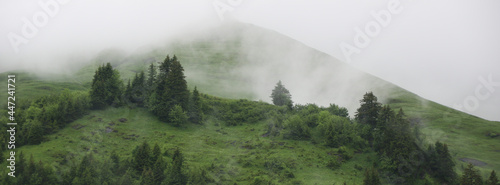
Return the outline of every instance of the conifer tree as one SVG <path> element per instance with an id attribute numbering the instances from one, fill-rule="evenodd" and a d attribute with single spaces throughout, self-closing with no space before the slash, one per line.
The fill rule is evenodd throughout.
<path id="1" fill-rule="evenodd" d="M 157 74 L 157 70 L 155 65 L 153 64 L 155 63 L 151 63 L 148 69 L 148 78 L 146 82 L 146 88 L 149 96 L 149 94 L 151 94 L 155 87 L 156 78 Z"/>
<path id="2" fill-rule="evenodd" d="M 183 185 L 187 184 L 187 176 L 184 174 L 183 169 L 183 156 L 179 149 L 177 148 L 174 153 L 173 158 L 172 164 L 170 167 L 168 174 L 168 184 L 171 185 Z"/>
<path id="3" fill-rule="evenodd" d="M 94 75 L 90 92 L 91 104 L 94 109 L 99 109 L 103 108 L 108 105 L 121 103 L 119 101 L 119 96 L 121 95 L 121 91 L 122 83 L 120 79 L 119 71 L 113 69 L 110 63 L 107 64 L 99 67 L 96 71 Z"/>
<path id="4" fill-rule="evenodd" d="M 377 151 L 381 154 L 382 153 L 387 152 L 389 153 L 385 153 L 390 156 L 392 152 L 392 149 L 390 144 L 391 142 L 394 138 L 395 132 L 394 134 L 394 129 L 392 129 L 395 117 L 394 111 L 387 105 L 381 108 L 379 112 L 379 117 L 377 118 L 377 122 L 376 127 L 372 133 L 372 135 L 374 142 L 373 144 L 376 151 Z"/>
<path id="5" fill-rule="evenodd" d="M 158 144 L 156 143 L 153 148 L 150 161 L 154 162 L 155 161 L 159 158 L 161 158 L 161 150 Z"/>
<path id="6" fill-rule="evenodd" d="M 165 81 L 167 77 L 170 72 L 170 67 L 172 63 L 173 59 L 170 58 L 169 55 L 167 55 L 163 62 L 159 64 L 159 72 L 157 80 L 157 84 L 162 84 L 162 81 Z M 161 91 L 166 90 L 164 89 L 160 89 Z"/>
<path id="7" fill-rule="evenodd" d="M 192 96 L 190 103 L 189 115 L 189 119 L 192 123 L 199 124 L 200 124 L 203 118 L 202 117 L 201 105 L 201 101 L 199 93 L 196 87 L 196 85 L 193 91 Z"/>
<path id="8" fill-rule="evenodd" d="M 120 185 L 132 185 L 137 184 L 134 181 L 133 177 L 132 176 L 134 170 L 132 168 L 128 168 L 124 174 L 119 180 L 118 178 L 117 184 Z"/>
<path id="9" fill-rule="evenodd" d="M 129 79 L 124 92 L 124 96 L 123 100 L 124 98 L 127 102 L 131 100 L 132 94 L 132 90 L 131 83 L 130 79 Z"/>
<path id="10" fill-rule="evenodd" d="M 274 105 L 281 106 L 286 106 L 290 108 L 293 106 L 293 102 L 291 98 L 291 95 L 288 89 L 286 89 L 280 80 L 272 91 L 271 97 Z"/>
<path id="11" fill-rule="evenodd" d="M 142 173 L 141 178 L 141 183 L 139 184 L 144 185 L 151 185 L 155 184 L 154 182 L 153 173 L 151 169 L 149 168 L 145 169 Z"/>
<path id="12" fill-rule="evenodd" d="M 187 89 L 187 83 L 183 72 L 184 70 L 180 63 L 175 55 L 170 59 L 168 55 L 164 62 L 160 66 L 160 72 L 157 79 L 156 90 L 152 96 L 156 99 L 150 101 L 150 105 L 154 103 L 150 108 L 154 114 L 158 116 L 162 121 L 169 121 L 170 112 L 175 105 L 180 105 L 183 110 L 188 110 L 189 91 Z"/>
<path id="13" fill-rule="evenodd" d="M 483 183 L 482 178 L 478 170 L 473 168 L 475 167 L 473 166 L 470 162 L 466 168 L 465 168 L 462 176 L 460 180 L 460 184 L 463 185 L 482 185 Z"/>
<path id="14" fill-rule="evenodd" d="M 372 127 L 376 127 L 378 115 L 381 108 L 381 104 L 377 101 L 377 97 L 371 92 L 369 92 L 364 95 L 362 100 L 360 100 L 361 106 L 357 110 L 356 114 L 355 115 L 355 119 L 360 123 L 371 125 Z"/>
<path id="15" fill-rule="evenodd" d="M 487 181 L 486 180 L 486 185 L 499 185 L 499 181 L 496 175 L 495 170 L 492 170 L 492 171 Z"/>
<path id="16" fill-rule="evenodd" d="M 151 150 L 149 145 L 145 140 L 143 143 L 135 148 L 133 152 L 133 167 L 138 171 L 142 173 L 146 168 L 150 168 L 152 167 L 151 158 Z"/>
<path id="17" fill-rule="evenodd" d="M 165 178 L 165 173 L 166 165 L 165 161 L 164 161 L 162 156 L 159 156 L 155 162 L 154 163 L 152 171 L 153 175 L 153 180 L 154 184 L 160 185 L 163 181 Z"/>
<path id="18" fill-rule="evenodd" d="M 433 173 L 434 177 L 438 179 L 444 183 L 452 183 L 456 181 L 457 175 L 455 171 L 453 169 L 455 165 L 451 156 L 448 149 L 447 145 L 437 141 L 435 144 L 435 154 L 431 156 L 436 159 L 431 159 L 432 164 L 431 169 L 434 169 Z"/>
<path id="19" fill-rule="evenodd" d="M 189 92 L 187 88 L 187 83 L 184 74 L 184 70 L 182 66 L 175 55 L 173 56 L 170 68 L 170 72 L 167 76 L 167 81 L 166 85 L 167 89 L 168 89 L 164 95 L 167 100 L 167 106 L 172 107 L 175 105 L 180 105 L 183 110 L 188 110 Z"/>
<path id="20" fill-rule="evenodd" d="M 142 71 L 138 74 L 136 74 L 132 82 L 131 89 L 131 98 L 130 98 L 133 103 L 137 103 L 138 106 L 142 107 L 146 98 L 145 80 L 145 76 L 143 71 Z"/>

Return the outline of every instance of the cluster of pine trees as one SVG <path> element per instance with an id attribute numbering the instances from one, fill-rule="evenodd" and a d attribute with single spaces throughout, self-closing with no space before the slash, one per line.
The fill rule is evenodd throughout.
<path id="1" fill-rule="evenodd" d="M 381 176 L 385 178 L 385 182 L 395 184 L 414 184 L 424 179 L 426 174 L 428 174 L 442 184 L 472 184 L 483 185 L 481 177 L 477 171 L 473 170 L 471 163 L 468 168 L 464 170 L 464 173 L 460 178 L 454 170 L 455 164 L 446 144 L 437 141 L 434 145 L 429 145 L 426 150 L 419 139 L 418 126 L 411 127 L 407 117 L 401 108 L 396 114 L 389 106 L 380 104 L 372 92 L 365 94 L 362 100 L 360 100 L 361 105 L 358 109 L 355 116 L 355 120 L 362 124 L 369 125 L 369 132 L 364 135 L 364 138 L 369 141 L 372 148 L 376 151 L 381 162 L 373 165 L 379 169 L 373 169 L 365 174 L 365 179 L 364 184 L 380 184 L 380 182 L 372 182 L 372 179 L 379 179 L 378 174 L 372 170 L 384 172 Z M 486 184 L 499 184 L 495 173 L 493 170 L 490 178 Z"/>
<path id="2" fill-rule="evenodd" d="M 188 89 L 184 74 L 184 70 L 182 66 L 175 55 L 171 57 L 167 55 L 164 61 L 160 63 L 157 68 L 154 63 L 150 64 L 147 75 L 142 71 L 134 76 L 132 81 L 128 81 L 127 85 L 123 87 L 119 72 L 111 67 L 110 63 L 99 67 L 94 76 L 90 93 L 91 104 L 94 109 L 101 109 L 111 105 L 112 106 L 134 105 L 140 107 L 146 107 L 162 121 L 169 122 L 176 126 L 181 126 L 190 121 L 197 124 L 201 123 L 203 118 L 202 116 L 200 94 L 196 88 L 191 95 Z"/>
<path id="3" fill-rule="evenodd" d="M 416 184 L 424 182 L 427 175 L 434 178 L 438 182 L 444 184 L 484 184 L 478 172 L 473 170 L 471 165 L 460 178 L 454 170 L 455 164 L 447 145 L 438 141 L 434 144 L 426 147 L 420 136 L 418 125 L 411 126 L 409 119 L 401 107 L 396 113 L 390 106 L 379 103 L 377 97 L 371 92 L 366 93 L 360 101 L 360 106 L 355 114 L 354 119 L 349 119 L 347 109 L 339 107 L 333 104 L 326 108 L 311 104 L 290 106 L 291 100 L 291 94 L 280 81 L 276 86 L 271 95 L 274 104 L 279 106 L 290 107 L 289 111 L 283 111 L 278 114 L 274 114 L 273 117 L 280 117 L 269 126 L 268 133 L 279 133 L 273 136 L 282 134 L 284 139 L 305 140 L 310 140 L 315 143 L 335 148 L 339 148 L 338 161 L 349 159 L 349 155 L 345 155 L 340 151 L 347 151 L 351 148 L 359 151 L 368 149 L 377 152 L 378 158 L 371 168 L 366 170 L 364 184 L 381 184 L 381 182 L 393 184 Z M 495 184 L 496 175 L 493 171 L 487 184 Z M 334 161 L 326 163 L 328 167 L 342 165 Z"/>
<path id="4" fill-rule="evenodd" d="M 36 163 L 31 155 L 28 161 L 25 158 L 23 153 L 20 153 L 16 163 L 16 179 L 6 175 L 2 179 L 2 184 L 35 185 L 60 184 L 67 185 L 92 185 L 96 184 L 105 185 L 132 185 L 136 184 L 147 185 L 172 185 L 199 184 L 205 184 L 212 181 L 207 175 L 205 171 L 197 172 L 190 172 L 184 162 L 184 158 L 182 152 L 177 148 L 171 153 L 163 152 L 157 144 L 151 149 L 148 143 L 144 142 L 132 151 L 132 157 L 123 159 L 115 152 L 112 152 L 109 158 L 101 161 L 96 159 L 92 153 L 84 155 L 80 162 L 73 164 L 67 172 L 59 171 L 55 173 L 51 166 L 47 165 L 40 161 Z M 61 174 L 61 178 L 57 178 L 57 174 Z"/>
<path id="5" fill-rule="evenodd" d="M 45 137 L 44 136 L 52 133 L 64 127 L 69 123 L 81 117 L 87 113 L 90 107 L 90 100 L 86 92 L 70 92 L 69 90 L 65 90 L 61 93 L 42 97 L 32 100 L 22 100 L 17 103 L 16 112 L 16 116 L 14 121 L 18 123 L 16 133 L 16 137 L 17 137 L 15 145 L 17 147 L 28 144 L 39 144 L 44 141 Z M 0 137 L 6 141 L 9 140 L 10 135 L 6 132 L 0 133 Z M 6 119 L 9 117 L 1 117 L 0 121 L 4 123 L 13 122 Z M 0 126 L 4 130 L 8 130 L 6 123 Z M 4 151 L 6 147 L 1 147 L 0 151 Z"/>
<path id="6" fill-rule="evenodd" d="M 195 175 L 191 175 L 184 162 L 184 158 L 182 153 L 179 149 L 175 149 L 172 153 L 163 152 L 157 143 L 152 149 L 147 142 L 144 142 L 133 150 L 131 158 L 122 159 L 116 152 L 112 152 L 108 159 L 101 162 L 95 159 L 92 154 L 85 155 L 79 164 L 72 166 L 69 171 L 63 174 L 61 184 L 103 184 L 130 185 L 134 184 L 149 185 L 184 185 L 189 182 L 193 183 L 195 181 L 199 182 L 200 179 L 204 181 L 209 180 L 206 176 L 199 177 Z M 167 156 L 172 156 L 171 158 Z"/>
<path id="7" fill-rule="evenodd" d="M 338 149 L 337 153 L 327 162 L 326 167 L 335 169 L 354 156 L 354 152 L 373 151 L 377 153 L 377 159 L 372 166 L 366 167 L 364 184 L 408 184 L 429 183 L 424 180 L 428 175 L 443 184 L 476 184 L 499 185 L 494 170 L 485 182 L 477 170 L 470 164 L 460 177 L 454 170 L 455 164 L 446 143 L 438 142 L 427 146 L 419 138 L 418 127 L 411 125 L 402 108 L 395 112 L 390 106 L 379 103 L 376 96 L 370 92 L 364 95 L 352 120 L 346 108 L 331 104 L 327 107 L 320 107 L 314 104 L 294 105 L 290 93 L 280 80 L 270 95 L 275 106 L 266 103 L 246 100 L 228 100 L 201 94 L 195 87 L 192 93 L 188 90 L 183 68 L 175 55 L 159 63 L 157 67 L 153 62 L 146 73 L 142 70 L 124 85 L 117 70 L 113 69 L 110 63 L 98 67 L 93 78 L 89 93 L 63 91 L 61 94 L 44 97 L 18 105 L 19 133 L 18 146 L 25 144 L 40 144 L 44 139 L 44 135 L 49 134 L 84 115 L 91 109 L 103 109 L 109 106 L 143 107 L 149 110 L 162 121 L 181 127 L 188 123 L 201 124 L 207 116 L 230 127 L 264 120 L 268 122 L 267 132 L 262 136 L 298 140 L 308 140 L 315 144 Z M 52 168 L 40 162 L 35 163 L 31 157 L 27 163 L 21 153 L 17 167 L 17 173 L 21 180 L 2 179 L 4 183 L 13 184 L 191 184 L 205 184 L 212 181 L 205 170 L 193 171 L 187 170 L 182 153 L 178 149 L 172 152 L 163 152 L 157 144 L 152 148 L 145 142 L 133 149 L 130 158 L 123 159 L 113 152 L 109 159 L 101 161 L 94 158 L 92 154 L 85 155 L 79 163 L 71 166 L 69 171 L 55 173 Z M 266 162 L 265 165 L 272 170 L 275 162 Z M 7 139 L 7 133 L 0 133 L 1 138 Z M 255 182 L 268 182 L 265 180 L 255 180 Z M 290 178 L 294 175 L 284 175 Z"/>

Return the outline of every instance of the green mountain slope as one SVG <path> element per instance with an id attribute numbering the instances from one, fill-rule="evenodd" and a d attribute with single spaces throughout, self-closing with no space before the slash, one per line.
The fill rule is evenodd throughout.
<path id="1" fill-rule="evenodd" d="M 290 91 L 294 102 L 304 104 L 309 102 L 324 105 L 332 103 L 348 108 L 352 117 L 365 91 L 373 91 L 382 103 L 391 105 L 394 109 L 403 108 L 414 124 L 420 124 L 426 140 L 430 143 L 441 141 L 447 143 L 457 163 L 457 171 L 466 164 L 460 160 L 477 162 L 484 176 L 493 169 L 500 172 L 500 137 L 494 137 L 495 133 L 500 136 L 500 122 L 489 121 L 463 113 L 427 100 L 381 79 L 353 68 L 326 54 L 313 49 L 283 35 L 250 25 L 238 24 L 228 24 L 208 32 L 177 40 L 163 47 L 145 48 L 133 54 L 128 54 L 115 50 L 104 51 L 94 58 L 91 63 L 71 76 L 41 78 L 23 73 L 19 74 L 18 91 L 19 98 L 29 98 L 56 92 L 65 88 L 72 90 L 86 90 L 98 65 L 109 61 L 119 71 L 124 81 L 132 78 L 135 73 L 146 69 L 151 62 L 163 61 L 166 54 L 177 55 L 185 69 L 185 74 L 190 88 L 196 86 L 203 93 L 226 98 L 242 98 L 270 102 L 269 96 L 274 84 L 281 79 Z M 333 173 L 319 160 L 301 156 L 316 155 L 320 158 L 328 158 L 328 148 L 314 148 L 306 142 L 283 140 L 276 140 L 260 137 L 264 132 L 265 123 L 256 123 L 245 126 L 226 128 L 210 123 L 201 128 L 190 128 L 182 131 L 160 123 L 145 111 L 120 108 L 93 112 L 88 116 L 76 121 L 57 133 L 48 137 L 50 141 L 34 146 L 25 146 L 20 149 L 54 165 L 69 157 L 79 158 L 82 152 L 93 151 L 103 158 L 113 147 L 124 153 L 144 140 L 163 143 L 162 147 L 169 149 L 178 145 L 185 149 L 191 163 L 210 165 L 209 160 L 225 161 L 226 174 L 232 170 L 235 175 L 227 174 L 224 178 L 239 178 L 247 182 L 244 169 L 242 160 L 253 158 L 255 153 L 263 153 L 269 158 L 278 156 L 291 160 L 302 160 L 312 166 L 298 166 L 293 169 L 295 176 L 308 184 L 342 182 L 361 184 L 362 172 L 353 169 L 354 164 L 363 165 L 371 162 L 366 158 L 372 154 L 357 155 L 354 159 Z M 118 133 L 105 133 L 108 124 L 120 118 L 126 118 L 130 121 L 112 127 Z M 255 151 L 241 148 L 246 141 L 259 146 Z M 260 167 L 251 167 L 248 173 L 257 173 Z M 202 159 L 199 152 L 206 153 L 209 159 Z M 5 73 L 0 75 L 0 81 L 6 77 Z M 0 99 L 5 99 L 6 94 L 0 94 Z M 97 118 L 102 118 L 102 122 L 96 123 Z M 272 146 L 284 141 L 284 145 Z M 240 144 L 230 146 L 233 141 Z M 77 125 L 85 126 L 79 130 Z M 291 147 L 298 150 L 287 150 Z M 279 149 L 274 152 L 272 147 Z"/>

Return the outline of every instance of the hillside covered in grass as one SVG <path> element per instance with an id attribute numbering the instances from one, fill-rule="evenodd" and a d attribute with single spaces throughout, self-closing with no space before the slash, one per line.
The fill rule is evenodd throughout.
<path id="1" fill-rule="evenodd" d="M 404 164 L 420 166 L 428 162 L 429 146 L 435 147 L 436 140 L 446 144 L 458 175 L 466 168 L 468 162 L 475 164 L 484 180 L 492 170 L 500 171 L 499 123 L 484 120 L 449 108 L 424 99 L 382 80 L 352 68 L 333 58 L 278 34 L 247 25 L 226 27 L 188 41 L 178 41 L 161 48 L 143 51 L 130 55 L 114 50 L 105 51 L 93 59 L 90 64 L 70 76 L 41 77 L 34 74 L 15 72 L 18 80 L 17 96 L 21 103 L 19 111 L 26 107 L 26 118 L 30 115 L 29 108 L 42 97 L 54 107 L 64 105 L 55 103 L 64 94 L 90 96 L 96 70 L 108 61 L 120 75 L 122 90 L 126 89 L 128 80 L 134 81 L 136 75 L 143 71 L 148 75 L 148 67 L 152 63 L 158 66 L 165 58 L 165 52 L 175 53 L 185 70 L 186 81 L 190 92 L 196 87 L 202 93 L 200 109 L 204 118 L 199 124 L 187 123 L 180 127 L 167 118 L 163 119 L 149 107 L 131 101 L 118 106 L 112 101 L 101 110 L 90 110 L 92 103 L 82 104 L 82 115 L 67 114 L 73 116 L 57 123 L 52 122 L 51 130 L 44 126 L 44 135 L 38 137 L 37 142 L 27 142 L 17 150 L 22 151 L 27 162 L 32 154 L 35 162 L 40 160 L 54 172 L 54 178 L 61 183 L 74 168 L 76 174 L 82 175 L 85 168 L 112 176 L 108 184 L 127 182 L 142 182 L 147 171 L 134 169 L 134 149 L 147 143 L 152 150 L 157 143 L 165 164 L 164 172 L 167 177 L 175 161 L 174 156 L 177 149 L 182 153 L 184 161 L 183 173 L 190 183 L 201 182 L 216 184 L 330 184 L 334 183 L 361 184 L 369 172 L 376 168 L 383 183 L 439 183 L 440 179 L 429 169 L 425 168 L 420 172 L 401 170 Z M 374 92 L 380 103 L 387 105 L 396 113 L 402 108 L 410 130 L 410 141 L 418 147 L 411 146 L 415 152 L 401 160 L 380 154 L 384 147 L 378 148 L 373 144 L 375 139 L 365 123 L 355 117 L 365 92 Z M 268 98 L 277 80 L 283 80 L 292 95 L 295 106 L 289 108 L 271 105 Z M 347 108 L 349 115 L 338 114 L 335 104 Z M 321 123 L 332 123 L 332 133 L 324 133 L 327 127 L 320 127 Z M 109 161 L 119 161 L 114 171 Z M 91 167 L 80 167 L 90 159 Z M 336 144 L 329 141 L 346 140 Z M 101 178 L 96 184 L 103 183 L 105 178 Z M 73 178 L 71 182 L 76 185 L 78 181 Z M 48 125 L 42 120 L 40 125 Z M 3 100 L 7 95 L 0 95 Z"/>

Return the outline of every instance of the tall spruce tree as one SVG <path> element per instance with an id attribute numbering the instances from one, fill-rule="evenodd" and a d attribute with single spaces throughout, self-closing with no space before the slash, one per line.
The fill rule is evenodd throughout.
<path id="1" fill-rule="evenodd" d="M 431 157 L 435 157 L 436 159 L 432 161 L 434 166 L 431 166 L 431 169 L 434 169 L 433 173 L 435 178 L 439 180 L 444 183 L 452 183 L 456 181 L 457 175 L 455 171 L 453 170 L 455 165 L 451 156 L 449 152 L 448 147 L 447 145 L 437 141 L 435 144 L 435 154 Z"/>
<path id="2" fill-rule="evenodd" d="M 135 148 L 133 152 L 133 159 L 132 164 L 133 166 L 137 171 L 142 173 L 145 170 L 152 167 L 151 156 L 151 150 L 149 145 L 145 140 L 143 143 Z"/>
<path id="3" fill-rule="evenodd" d="M 371 125 L 372 127 L 376 127 L 378 115 L 381 108 L 381 104 L 377 101 L 377 97 L 371 92 L 369 92 L 364 95 L 362 100 L 360 100 L 361 105 L 359 109 L 358 107 L 356 114 L 355 112 L 355 119 L 360 123 Z"/>
<path id="4" fill-rule="evenodd" d="M 189 119 L 192 123 L 199 124 L 200 124 L 203 118 L 202 117 L 201 105 L 201 101 L 199 93 L 196 86 L 195 87 L 192 94 L 191 95 L 190 106 L 188 114 L 189 114 Z"/>
<path id="5" fill-rule="evenodd" d="M 184 160 L 183 155 L 178 148 L 177 148 L 174 153 L 172 160 L 172 164 L 170 167 L 168 174 L 168 184 L 171 185 L 183 185 L 187 184 L 187 177 L 184 173 L 184 169 L 183 162 Z"/>
<path id="6" fill-rule="evenodd" d="M 132 96 L 132 92 L 131 81 L 132 80 L 128 79 L 128 82 L 125 88 L 124 95 L 123 99 L 127 102 L 125 103 L 129 103 L 128 100 L 129 102 Z"/>
<path id="7" fill-rule="evenodd" d="M 188 110 L 189 92 L 187 88 L 187 83 L 184 74 L 184 70 L 182 66 L 175 55 L 173 56 L 170 68 L 170 72 L 167 76 L 167 80 L 166 87 L 168 89 L 164 95 L 166 98 L 168 103 L 166 104 L 170 107 L 173 107 L 175 105 L 180 105 L 183 110 Z"/>
<path id="8" fill-rule="evenodd" d="M 496 175 L 495 170 L 492 170 L 492 171 L 488 179 L 485 184 L 488 185 L 499 185 L 499 181 Z"/>
<path id="9" fill-rule="evenodd" d="M 165 172 L 166 167 L 166 163 L 163 159 L 163 155 L 162 157 L 160 146 L 159 148 L 158 144 L 155 144 L 151 157 L 151 161 L 153 161 L 152 173 L 153 177 L 153 182 L 152 184 L 156 185 L 160 185 L 163 181 L 165 178 L 164 172 Z"/>
<path id="10" fill-rule="evenodd" d="M 155 65 L 153 64 L 155 63 L 151 63 L 148 69 L 148 77 L 146 83 L 146 88 L 148 96 L 150 95 L 155 88 L 156 81 L 157 75 L 157 70 Z"/>
<path id="11" fill-rule="evenodd" d="M 141 181 L 140 185 L 152 185 L 157 183 L 154 183 L 153 171 L 149 168 L 145 169 L 142 173 L 141 177 Z"/>
<path id="12" fill-rule="evenodd" d="M 380 111 L 379 116 L 377 119 L 377 126 L 374 130 L 371 135 L 373 136 L 373 144 L 375 151 L 379 152 L 379 154 L 387 153 L 385 154 L 387 155 L 391 155 L 392 151 L 391 145 L 389 144 L 394 138 L 395 132 L 394 134 L 394 129 L 392 129 L 395 117 L 394 111 L 387 105 L 382 107 Z"/>
<path id="13" fill-rule="evenodd" d="M 113 69 L 110 63 L 99 67 L 96 71 L 93 78 L 90 92 L 91 104 L 94 109 L 102 109 L 108 105 L 120 103 L 119 101 L 119 97 L 121 93 L 122 82 L 118 71 Z"/>
<path id="14" fill-rule="evenodd" d="M 290 108 L 293 106 L 293 102 L 291 98 L 291 95 L 288 89 L 286 89 L 280 80 L 272 91 L 271 97 L 274 105 L 281 106 L 286 106 Z"/>
<path id="15" fill-rule="evenodd" d="M 154 105 L 150 108 L 154 114 L 158 116 L 162 121 L 170 121 L 169 118 L 170 112 L 175 105 L 180 105 L 183 110 L 188 110 L 189 92 L 187 88 L 187 83 L 184 74 L 184 70 L 182 66 L 175 55 L 171 59 L 168 55 L 164 62 L 160 64 L 160 72 L 157 79 L 156 89 L 152 97 L 156 99 L 151 101 L 150 100 L 150 104 L 154 103 Z"/>
<path id="16" fill-rule="evenodd" d="M 132 82 L 131 89 L 131 99 L 130 99 L 133 103 L 137 103 L 138 106 L 142 107 L 146 98 L 147 95 L 145 87 L 145 75 L 143 71 L 142 71 L 138 74 L 140 75 L 136 74 Z"/>
<path id="17" fill-rule="evenodd" d="M 149 96 L 148 105 L 149 108 L 152 113 L 157 116 L 163 121 L 167 121 L 168 119 L 168 113 L 172 107 L 168 107 L 167 102 L 167 98 L 163 95 L 168 91 L 167 86 L 167 77 L 170 72 L 170 67 L 172 62 L 169 56 L 170 55 L 167 55 L 164 61 L 159 64 L 159 72 L 155 82 L 154 89 Z"/>
<path id="18" fill-rule="evenodd" d="M 463 185 L 482 185 L 483 183 L 482 177 L 481 176 L 479 172 L 479 170 L 475 169 L 473 165 L 470 162 L 467 167 L 464 169 L 462 177 L 460 179 L 460 184 Z"/>

